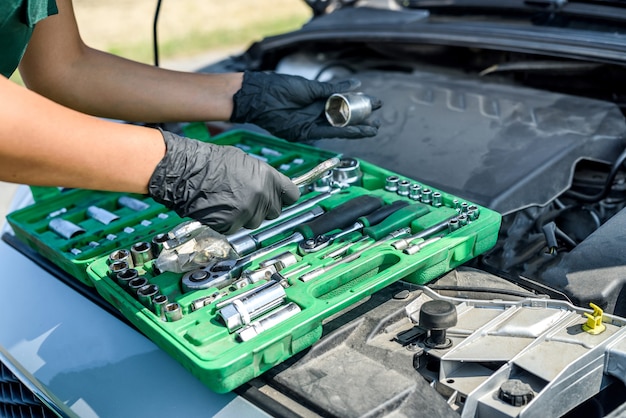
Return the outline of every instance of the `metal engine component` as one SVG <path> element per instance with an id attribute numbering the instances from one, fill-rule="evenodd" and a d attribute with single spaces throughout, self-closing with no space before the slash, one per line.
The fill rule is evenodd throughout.
<path id="1" fill-rule="evenodd" d="M 350 125 L 356 125 L 368 118 L 372 112 L 372 103 L 370 97 L 360 92 L 352 92 L 350 93 L 335 93 L 328 98 L 325 105 L 325 112 L 326 118 L 331 125 L 337 127 L 344 127 Z"/>
<path id="2" fill-rule="evenodd" d="M 241 298 L 235 299 L 219 310 L 219 314 L 224 323 L 231 332 L 243 326 L 250 324 L 252 320 L 256 318 L 275 307 L 280 305 L 286 296 L 285 290 L 281 284 L 273 282 L 266 286 L 261 286 L 254 291 Z"/>

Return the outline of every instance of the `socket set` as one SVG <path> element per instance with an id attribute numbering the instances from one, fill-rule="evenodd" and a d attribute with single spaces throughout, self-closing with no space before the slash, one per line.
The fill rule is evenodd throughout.
<path id="1" fill-rule="evenodd" d="M 343 157 L 340 164 L 303 188 L 303 195 L 296 204 L 286 209 L 281 217 L 255 230 L 243 230 L 227 237 L 206 235 L 206 228 L 196 222 L 186 222 L 130 245 L 121 246 L 91 263 L 86 270 L 97 291 L 148 337 L 177 360 L 209 388 L 218 393 L 228 392 L 314 344 L 321 337 L 324 320 L 359 302 L 373 293 L 401 279 L 418 284 L 425 284 L 491 248 L 496 243 L 501 217 L 498 213 L 360 160 Z M 208 257 L 209 248 L 215 245 L 223 252 L 221 256 Z M 246 142 L 255 152 L 270 144 Z"/>
<path id="2" fill-rule="evenodd" d="M 32 205 L 8 214 L 7 220 L 17 237 L 47 259 L 84 284 L 94 286 L 86 273 L 87 266 L 95 260 L 119 248 L 129 248 L 135 243 L 150 240 L 159 233 L 166 232 L 183 222 L 182 218 L 147 196 L 77 189 L 72 189 L 38 200 Z M 262 158 L 289 177 L 301 175 L 322 162 L 337 155 L 331 152 L 300 144 L 293 144 L 271 137 L 243 130 L 232 130 L 209 139 L 205 131 L 198 134 L 198 139 L 222 145 L 238 146 L 258 158 Z"/>

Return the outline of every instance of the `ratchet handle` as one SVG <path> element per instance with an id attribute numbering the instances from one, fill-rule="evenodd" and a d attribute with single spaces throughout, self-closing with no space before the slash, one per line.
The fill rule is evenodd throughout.
<path id="1" fill-rule="evenodd" d="M 336 229 L 343 229 L 354 224 L 359 217 L 366 215 L 378 209 L 383 206 L 383 200 L 379 197 L 368 195 L 361 195 L 341 204 L 313 220 L 298 226 L 295 230 L 302 234 L 305 239 L 309 239 L 321 235 L 325 234 Z"/>
<path id="2" fill-rule="evenodd" d="M 358 220 L 364 227 L 369 227 L 369 226 L 377 224 L 381 222 L 389 216 L 404 207 L 409 205 L 409 202 L 402 200 L 396 200 L 390 204 L 382 206 L 382 207 L 367 215 L 359 217 Z"/>
<path id="3" fill-rule="evenodd" d="M 412 204 L 398 210 L 389 216 L 377 225 L 368 227 L 363 229 L 363 234 L 367 235 L 376 240 L 378 240 L 392 232 L 401 228 L 409 226 L 412 221 L 430 212 L 429 207 L 421 204 Z"/>

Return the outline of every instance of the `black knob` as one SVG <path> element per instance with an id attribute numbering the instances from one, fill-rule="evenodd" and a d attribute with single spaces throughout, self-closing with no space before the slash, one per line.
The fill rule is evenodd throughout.
<path id="1" fill-rule="evenodd" d="M 424 303 L 420 309 L 419 320 L 419 326 L 424 329 L 430 331 L 430 335 L 426 339 L 425 343 L 428 347 L 440 349 L 448 348 L 452 345 L 452 341 L 446 337 L 446 330 L 451 327 L 455 326 L 457 322 L 457 317 L 455 305 L 450 302 L 443 300 L 433 300 Z"/>
<path id="2" fill-rule="evenodd" d="M 534 393 L 530 385 L 517 379 L 510 379 L 502 384 L 499 390 L 498 396 L 500 400 L 516 407 L 523 406 L 529 403 L 534 397 Z"/>

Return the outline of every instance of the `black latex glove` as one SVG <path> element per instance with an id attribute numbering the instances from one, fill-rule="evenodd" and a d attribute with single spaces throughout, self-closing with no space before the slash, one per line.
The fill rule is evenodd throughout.
<path id="1" fill-rule="evenodd" d="M 278 137 L 291 141 L 302 141 L 325 138 L 347 138 L 351 139 L 376 136 L 379 124 L 377 121 L 352 126 L 340 127 L 332 127 L 324 116 L 325 102 L 331 94 L 352 91 L 361 84 L 356 80 L 348 80 L 335 83 L 311 81 L 302 77 L 266 72 L 245 72 L 241 89 L 234 96 L 234 107 L 230 121 L 240 123 L 248 122 L 258 125 Z M 373 111 L 381 106 L 381 101 L 370 96 Z"/>
<path id="2" fill-rule="evenodd" d="M 242 227 L 254 229 L 265 219 L 273 219 L 279 216 L 282 206 L 294 203 L 301 196 L 298 187 L 288 178 L 264 162 L 248 155 L 236 147 L 211 144 L 179 136 L 169 132 L 162 132 L 167 149 L 164 158 L 160 161 L 150 179 L 147 192 L 156 201 L 173 210 L 182 217 L 191 217 L 222 233 L 229 234 Z"/>

